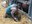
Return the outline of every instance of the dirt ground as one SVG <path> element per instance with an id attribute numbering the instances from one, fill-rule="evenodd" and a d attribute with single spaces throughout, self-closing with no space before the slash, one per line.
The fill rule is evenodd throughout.
<path id="1" fill-rule="evenodd" d="M 2 7 L 0 2 L 0 24 L 32 24 L 31 20 L 29 19 L 24 15 L 20 16 L 22 17 L 21 20 L 22 21 L 16 22 L 12 19 L 8 18 L 4 18 L 3 14 L 4 16 L 5 14 L 5 8 Z"/>

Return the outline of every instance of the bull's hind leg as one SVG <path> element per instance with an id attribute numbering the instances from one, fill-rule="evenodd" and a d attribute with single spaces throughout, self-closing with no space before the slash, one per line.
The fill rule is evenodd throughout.
<path id="1" fill-rule="evenodd" d="M 21 19 L 21 15 L 20 17 L 18 17 L 19 22 Z"/>

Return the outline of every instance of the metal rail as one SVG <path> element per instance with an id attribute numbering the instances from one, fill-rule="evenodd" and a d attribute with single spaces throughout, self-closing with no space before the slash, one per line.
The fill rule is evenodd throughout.
<path id="1" fill-rule="evenodd" d="M 32 0 L 29 1 L 31 2 L 29 8 L 28 13 L 30 16 L 32 21 Z"/>

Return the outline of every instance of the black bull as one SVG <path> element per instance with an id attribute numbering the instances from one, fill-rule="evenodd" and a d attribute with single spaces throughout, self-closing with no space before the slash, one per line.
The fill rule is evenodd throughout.
<path id="1" fill-rule="evenodd" d="M 18 17 L 18 21 L 19 20 L 21 19 L 23 15 L 29 18 L 30 20 L 30 16 L 26 13 L 19 9 L 16 16 Z M 12 18 L 10 16 L 6 14 L 8 16 L 6 17 Z"/>

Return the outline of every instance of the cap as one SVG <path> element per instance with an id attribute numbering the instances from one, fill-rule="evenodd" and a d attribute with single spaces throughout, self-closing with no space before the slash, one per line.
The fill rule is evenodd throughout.
<path id="1" fill-rule="evenodd" d="M 5 2 L 7 1 L 4 1 L 3 0 L 2 5 L 7 3 Z"/>
<path id="2" fill-rule="evenodd" d="M 17 6 L 17 4 L 13 4 L 10 6 L 15 7 Z"/>

